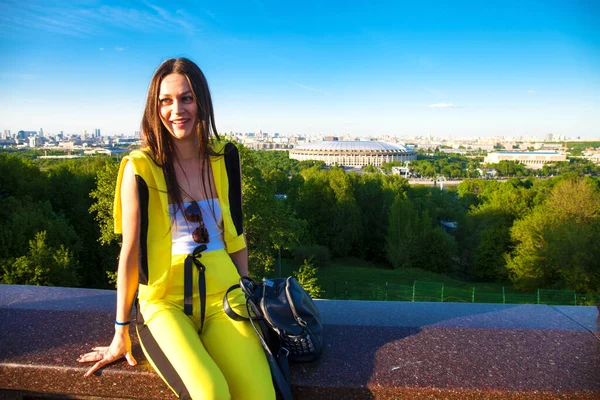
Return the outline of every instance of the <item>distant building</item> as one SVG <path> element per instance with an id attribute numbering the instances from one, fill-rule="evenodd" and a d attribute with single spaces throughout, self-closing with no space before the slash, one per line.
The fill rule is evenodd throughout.
<path id="1" fill-rule="evenodd" d="M 555 152 L 547 152 L 498 152 L 488 153 L 484 160 L 484 163 L 495 164 L 501 161 L 513 161 L 518 162 L 531 169 L 541 169 L 544 164 L 558 162 L 566 161 L 566 155 Z"/>
<path id="2" fill-rule="evenodd" d="M 46 156 L 48 155 L 40 156 L 38 157 L 41 159 L 74 159 L 81 158 L 84 156 L 77 155 L 73 155 L 67 154 L 69 155 L 54 155 Z"/>
<path id="3" fill-rule="evenodd" d="M 59 147 L 67 150 L 71 150 L 75 148 L 76 144 L 76 142 L 74 141 L 63 141 L 59 143 Z"/>
<path id="4" fill-rule="evenodd" d="M 382 163 L 398 161 L 404 162 L 416 160 L 417 156 L 416 152 L 400 145 L 385 142 L 367 141 L 323 141 L 303 144 L 296 147 L 290 151 L 289 157 L 298 160 L 312 160 L 323 161 L 327 165 L 336 165 L 348 167 L 362 167 L 366 165 L 371 165 L 379 167 Z"/>
<path id="5" fill-rule="evenodd" d="M 132 144 L 139 144 L 140 140 L 141 139 L 135 138 L 117 138 L 116 143 L 117 145 Z"/>
<path id="6" fill-rule="evenodd" d="M 287 137 L 274 137 L 272 140 L 273 143 L 285 144 L 289 144 L 289 138 Z"/>
<path id="7" fill-rule="evenodd" d="M 538 149 L 548 151 L 559 151 L 563 149 L 564 147 L 562 143 L 537 143 L 533 146 L 537 151 Z"/>
<path id="8" fill-rule="evenodd" d="M 103 154 L 111 156 L 115 155 L 119 155 L 125 152 L 129 151 L 129 150 L 121 148 L 116 148 L 112 147 L 114 148 L 96 148 L 84 151 L 84 154 L 89 155 L 99 154 Z"/>
<path id="9" fill-rule="evenodd" d="M 481 169 L 483 168 L 478 168 L 477 171 L 478 172 L 480 176 L 484 177 L 489 178 L 489 177 L 494 178 L 497 176 L 497 170 L 492 168 L 487 168 Z"/>
<path id="10" fill-rule="evenodd" d="M 245 147 L 246 146 L 251 149 L 256 150 L 286 150 L 290 147 L 289 146 L 288 144 L 269 142 L 252 142 L 248 143 L 245 143 Z"/>
<path id="11" fill-rule="evenodd" d="M 26 140 L 29 136 L 34 136 L 38 133 L 35 131 L 25 131 L 21 130 L 17 132 L 17 136 L 16 139 L 22 139 Z"/>
<path id="12" fill-rule="evenodd" d="M 405 177 L 408 177 L 410 173 L 410 171 L 407 162 L 407 166 L 395 166 L 391 168 L 392 174 L 395 175 L 401 175 Z"/>
<path id="13" fill-rule="evenodd" d="M 580 158 L 586 159 L 596 164 L 600 164 L 600 150 L 586 150 Z"/>
<path id="14" fill-rule="evenodd" d="M 448 154 L 459 154 L 464 155 L 473 152 L 473 150 L 453 148 L 449 149 L 445 148 L 441 148 L 440 151 L 441 153 Z"/>

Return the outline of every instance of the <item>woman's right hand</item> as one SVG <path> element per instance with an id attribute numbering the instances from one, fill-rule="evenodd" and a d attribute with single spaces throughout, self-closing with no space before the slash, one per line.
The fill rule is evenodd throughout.
<path id="1" fill-rule="evenodd" d="M 131 352 L 131 342 L 128 325 L 123 327 L 116 327 L 116 331 L 110 346 L 106 347 L 94 347 L 92 352 L 85 353 L 79 356 L 78 360 L 80 363 L 89 362 L 96 362 L 83 376 L 88 377 L 99 369 L 123 357 L 125 357 L 130 366 L 134 366 L 138 363 L 134 358 Z"/>

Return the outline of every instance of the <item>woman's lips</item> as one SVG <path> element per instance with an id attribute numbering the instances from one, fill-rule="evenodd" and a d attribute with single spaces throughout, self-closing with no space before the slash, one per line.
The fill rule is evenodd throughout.
<path id="1" fill-rule="evenodd" d="M 189 120 L 190 119 L 177 119 L 179 120 L 175 120 L 171 121 L 172 124 L 177 127 L 181 127 L 186 124 Z"/>

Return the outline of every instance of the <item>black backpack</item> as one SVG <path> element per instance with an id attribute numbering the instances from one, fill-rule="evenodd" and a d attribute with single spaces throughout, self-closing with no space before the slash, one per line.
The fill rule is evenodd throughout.
<path id="1" fill-rule="evenodd" d="M 259 283 L 248 277 L 241 277 L 239 285 L 235 285 L 229 288 L 225 295 L 223 302 L 225 313 L 231 318 L 238 321 L 249 320 L 257 334 L 265 351 L 270 366 L 273 379 L 284 400 L 292 399 L 288 362 L 311 362 L 319 358 L 323 350 L 323 332 L 321 318 L 315 303 L 294 277 L 266 279 Z M 229 305 L 228 293 L 240 287 L 246 295 L 246 306 L 250 319 L 236 313 Z"/>

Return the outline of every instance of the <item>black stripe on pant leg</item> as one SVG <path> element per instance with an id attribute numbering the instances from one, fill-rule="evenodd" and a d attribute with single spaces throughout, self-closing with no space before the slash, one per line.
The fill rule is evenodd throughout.
<path id="1" fill-rule="evenodd" d="M 180 399 L 184 400 L 191 399 L 189 393 L 182 380 L 152 335 L 147 325 L 139 324 L 137 328 L 139 338 L 146 351 L 152 360 L 155 366 L 159 369 L 161 374 L 167 382 L 170 387 L 175 391 Z"/>

